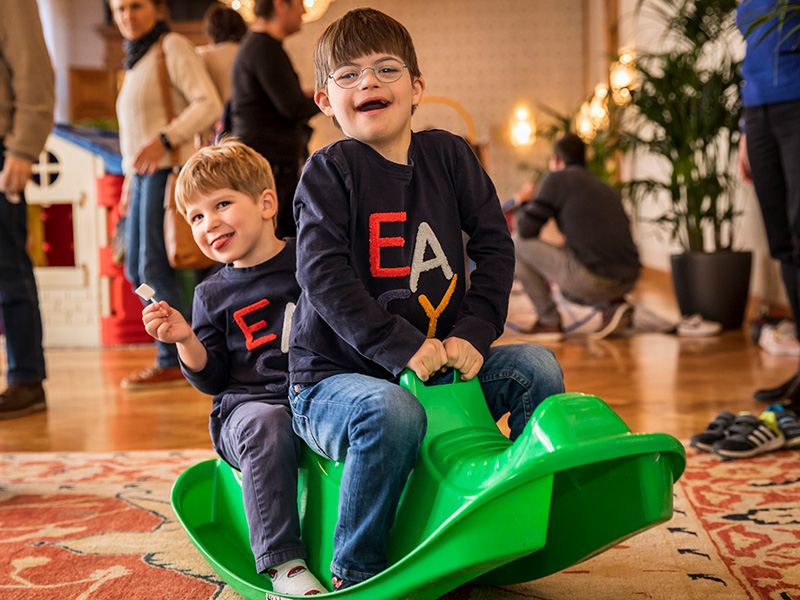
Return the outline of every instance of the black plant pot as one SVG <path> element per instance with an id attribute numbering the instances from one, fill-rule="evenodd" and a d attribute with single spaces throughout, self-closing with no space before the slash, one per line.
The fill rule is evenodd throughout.
<path id="1" fill-rule="evenodd" d="M 679 308 L 683 315 L 699 314 L 705 319 L 722 323 L 725 329 L 741 328 L 748 297 L 752 258 L 752 252 L 719 251 L 712 253 L 686 253 L 671 256 L 673 283 Z"/>

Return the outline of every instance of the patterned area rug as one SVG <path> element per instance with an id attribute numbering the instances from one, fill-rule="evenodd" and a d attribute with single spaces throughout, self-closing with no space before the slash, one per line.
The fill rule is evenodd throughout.
<path id="1" fill-rule="evenodd" d="M 28 454 L 0 455 L 0 597 L 4 600 L 151 600 L 155 599 L 230 600 L 242 598 L 223 584 L 184 535 L 169 506 L 171 482 L 189 465 L 213 456 L 207 451 L 99 454 Z M 507 600 L 523 598 L 542 600 L 621 600 L 626 599 L 701 600 L 800 600 L 800 452 L 783 451 L 729 464 L 689 449 L 689 469 L 676 487 L 675 516 L 671 521 L 635 537 L 597 557 L 539 581 L 508 587 L 462 587 L 444 597 L 448 600 Z"/>

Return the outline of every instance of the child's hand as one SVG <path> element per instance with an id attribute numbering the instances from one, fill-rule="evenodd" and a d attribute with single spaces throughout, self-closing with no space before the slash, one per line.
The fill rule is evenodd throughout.
<path id="1" fill-rule="evenodd" d="M 456 337 L 446 338 L 443 345 L 446 351 L 447 359 L 446 366 L 455 368 L 460 371 L 462 380 L 467 381 L 471 379 L 477 375 L 484 362 L 484 358 L 472 344 L 461 338 Z"/>
<path id="2" fill-rule="evenodd" d="M 425 382 L 447 362 L 447 353 L 444 346 L 440 340 L 433 338 L 428 338 L 422 345 L 405 366 L 414 371 L 421 381 Z"/>
<path id="3" fill-rule="evenodd" d="M 193 333 L 191 328 L 180 312 L 169 306 L 164 300 L 158 303 L 151 303 L 142 310 L 142 317 L 147 333 L 160 341 L 167 343 L 185 343 L 192 337 Z"/>

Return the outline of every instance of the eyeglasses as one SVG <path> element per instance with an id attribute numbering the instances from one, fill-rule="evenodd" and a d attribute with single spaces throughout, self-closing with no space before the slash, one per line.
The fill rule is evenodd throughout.
<path id="1" fill-rule="evenodd" d="M 339 67 L 328 75 L 328 79 L 333 80 L 336 85 L 343 89 L 350 89 L 359 85 L 363 81 L 365 71 L 371 70 L 376 78 L 381 82 L 386 83 L 391 83 L 397 81 L 403 75 L 403 70 L 407 68 L 406 64 L 395 58 L 385 58 L 377 61 L 372 67 L 359 68 L 357 65 L 350 64 L 346 64 Z"/>

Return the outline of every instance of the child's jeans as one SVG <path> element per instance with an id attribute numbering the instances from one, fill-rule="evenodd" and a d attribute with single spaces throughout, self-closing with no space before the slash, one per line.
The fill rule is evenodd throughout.
<path id="1" fill-rule="evenodd" d="M 250 544 L 255 557 L 258 572 L 263 573 L 270 567 L 297 558 L 306 558 L 306 549 L 301 541 L 297 499 L 298 474 L 297 470 L 302 443 L 292 431 L 292 418 L 284 405 L 252 401 L 243 403 L 236 407 L 223 423 L 217 449 L 225 461 L 242 472 L 242 489 L 245 513 L 250 533 Z"/>
<path id="2" fill-rule="evenodd" d="M 392 382 L 354 373 L 333 376 L 313 385 L 296 384 L 290 387 L 290 399 L 294 413 L 294 429 L 317 453 L 330 459 L 344 462 L 339 503 L 339 516 L 334 535 L 334 551 L 331 570 L 336 577 L 360 582 L 387 568 L 386 540 L 393 523 L 398 503 L 408 477 L 416 461 L 427 423 L 424 410 L 412 393 Z M 564 391 L 563 373 L 551 350 L 534 344 L 516 344 L 491 348 L 478 376 L 491 413 L 496 420 L 508 412 L 512 440 L 518 437 L 538 404 L 547 397 Z"/>

